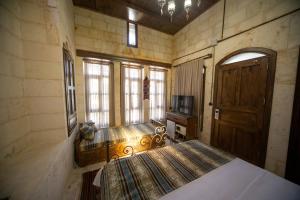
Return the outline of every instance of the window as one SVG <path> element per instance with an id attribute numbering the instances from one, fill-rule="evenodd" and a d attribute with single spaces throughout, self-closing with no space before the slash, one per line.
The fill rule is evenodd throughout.
<path id="1" fill-rule="evenodd" d="M 75 89 L 74 69 L 74 64 L 71 55 L 65 46 L 63 49 L 63 63 L 64 71 L 65 91 L 66 109 L 67 117 L 67 121 L 68 133 L 70 136 L 73 130 L 76 126 L 77 122 L 76 108 Z"/>
<path id="2" fill-rule="evenodd" d="M 142 83 L 143 69 L 135 66 L 124 66 L 123 64 L 122 71 L 123 95 L 123 104 L 122 108 L 124 112 L 123 120 L 123 124 L 127 125 L 132 124 L 141 123 L 143 120 L 142 96 Z"/>
<path id="3" fill-rule="evenodd" d="M 229 64 L 238 62 L 246 60 L 248 60 L 261 57 L 265 56 L 265 54 L 254 52 L 246 52 L 242 53 L 235 55 L 231 57 L 222 63 L 225 64 Z"/>
<path id="4" fill-rule="evenodd" d="M 97 128 L 101 128 L 108 127 L 110 124 L 110 95 L 110 91 L 111 69 L 111 65 L 110 63 L 85 60 L 85 77 L 86 99 L 86 116 L 87 120 L 92 120 L 95 124 Z"/>
<path id="5" fill-rule="evenodd" d="M 128 36 L 127 34 L 127 44 L 129 47 L 133 47 L 137 48 L 138 46 L 137 30 L 137 24 L 131 22 L 127 22 L 127 30 L 128 28 L 127 32 Z"/>
<path id="6" fill-rule="evenodd" d="M 166 75 L 165 71 L 159 71 L 155 69 L 150 69 L 150 119 L 159 120 L 163 119 L 165 118 L 166 106 Z"/>

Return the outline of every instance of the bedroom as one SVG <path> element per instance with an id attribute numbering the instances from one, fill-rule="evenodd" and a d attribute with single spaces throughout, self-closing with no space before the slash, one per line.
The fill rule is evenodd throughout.
<path id="1" fill-rule="evenodd" d="M 255 53 L 260 64 L 267 66 L 267 76 L 259 78 L 246 77 L 256 86 L 260 87 L 259 81 L 264 80 L 269 89 L 258 93 L 264 96 L 260 102 L 266 110 L 263 139 L 257 140 L 261 149 L 257 164 L 273 174 L 299 183 L 299 141 L 299 78 L 296 74 L 299 70 L 300 18 L 300 2 L 296 0 L 277 1 L 224 0 L 214 1 L 202 0 L 198 8 L 198 1 L 194 0 L 187 19 L 183 1 L 175 1 L 175 12 L 172 17 L 172 23 L 168 9 L 168 4 L 164 5 L 163 16 L 157 1 L 113 1 L 91 0 L 87 1 L 57 0 L 0 0 L 1 63 L 0 78 L 1 85 L 0 110 L 1 141 L 0 178 L 1 182 L 0 199 L 71 199 L 80 198 L 82 177 L 81 170 L 89 167 L 78 167 L 74 143 L 78 134 L 79 124 L 87 121 L 88 109 L 85 70 L 89 61 L 95 62 L 97 66 L 106 66 L 111 69 L 110 87 L 105 87 L 113 100 L 109 99 L 107 104 L 109 115 L 104 118 L 115 127 L 126 124 L 125 115 L 126 111 L 123 79 L 125 75 L 124 66 L 129 65 L 138 72 L 139 82 L 136 96 L 138 100 L 138 112 L 132 119 L 147 123 L 153 116 L 160 118 L 170 112 L 174 95 L 192 95 L 177 92 L 186 88 L 177 81 L 184 76 L 178 68 L 196 64 L 205 69 L 205 75 L 190 80 L 201 82 L 196 92 L 199 97 L 196 123 L 198 127 L 187 126 L 186 134 L 195 133 L 190 137 L 195 137 L 204 144 L 211 145 L 234 154 L 233 148 L 240 153 L 237 157 L 247 156 L 248 152 L 256 153 L 256 149 L 248 146 L 249 137 L 244 137 L 239 141 L 245 145 L 235 145 L 231 140 L 234 130 L 223 129 L 222 137 L 216 137 L 218 122 L 226 115 L 231 124 L 239 120 L 249 122 L 248 126 L 254 126 L 252 122 L 260 119 L 224 112 L 218 103 L 218 91 L 215 83 L 219 80 L 215 73 L 221 74 L 223 64 L 236 55 L 244 53 Z M 147 76 L 150 80 L 151 91 L 151 76 L 160 77 L 165 89 L 163 95 L 158 95 L 166 103 L 157 111 L 151 111 L 149 98 L 144 100 L 144 81 Z M 74 67 L 74 84 L 66 89 L 64 73 L 64 62 L 68 60 Z M 96 159 L 114 160 L 113 153 L 106 153 L 117 148 L 104 142 L 102 153 L 91 155 L 92 162 Z M 130 30 L 137 33 L 132 45 L 128 45 L 129 16 L 134 22 Z M 233 76 L 240 71 L 234 71 L 226 74 L 228 81 L 227 89 L 237 85 L 246 87 L 245 85 L 232 83 Z M 249 95 L 244 95 L 244 102 L 251 104 L 256 93 L 249 89 Z M 73 99 L 71 103 L 76 112 L 67 113 L 66 103 L 68 98 Z M 229 93 L 224 100 L 231 102 L 233 95 Z M 249 69 L 249 72 L 263 74 L 254 69 Z M 80 184 L 75 186 L 68 187 L 73 181 Z M 63 48 L 67 52 L 64 57 Z M 174 146 L 167 144 L 167 148 Z M 268 56 L 268 61 L 263 60 Z"/>

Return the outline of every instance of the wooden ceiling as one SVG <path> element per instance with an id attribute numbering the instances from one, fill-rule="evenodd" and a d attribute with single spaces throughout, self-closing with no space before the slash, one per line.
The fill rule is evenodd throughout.
<path id="1" fill-rule="evenodd" d="M 173 21 L 171 24 L 169 15 L 167 12 L 167 6 L 164 7 L 164 14 L 162 17 L 160 13 L 160 8 L 156 0 L 73 0 L 74 5 L 82 7 L 89 9 L 115 17 L 127 20 L 129 20 L 129 15 L 139 24 L 152 28 L 162 32 L 170 34 L 174 34 L 177 32 L 189 23 L 195 18 L 204 12 L 217 2 L 219 0 L 202 0 L 200 7 L 197 7 L 196 0 L 192 0 L 193 4 L 192 8 L 190 12 L 189 20 L 186 19 L 186 13 L 184 9 L 184 0 L 175 0 L 176 6 L 176 10 L 173 17 Z"/>

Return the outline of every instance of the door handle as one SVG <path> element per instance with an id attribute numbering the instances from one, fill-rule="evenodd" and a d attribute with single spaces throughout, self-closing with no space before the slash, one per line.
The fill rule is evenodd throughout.
<path id="1" fill-rule="evenodd" d="M 215 120 L 219 120 L 220 109 L 218 108 L 216 108 L 214 112 L 214 116 Z"/>

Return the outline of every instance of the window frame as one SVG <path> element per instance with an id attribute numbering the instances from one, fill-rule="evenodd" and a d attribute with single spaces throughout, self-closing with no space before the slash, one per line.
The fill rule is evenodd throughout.
<path id="1" fill-rule="evenodd" d="M 112 70 L 113 64 L 111 61 L 93 60 L 85 58 L 86 59 L 83 59 L 84 64 L 85 76 L 85 87 L 87 87 L 87 81 L 89 81 L 92 79 L 97 79 L 97 81 L 103 80 L 104 78 L 108 78 L 108 84 L 109 84 L 108 88 L 108 92 L 96 93 L 87 93 L 88 90 L 86 88 L 85 90 L 86 112 L 85 110 L 86 119 L 89 119 L 88 115 L 92 113 L 99 113 L 99 115 L 106 113 L 108 113 L 108 121 L 109 119 L 107 126 L 100 126 L 97 128 L 105 128 L 109 127 L 115 123 L 111 121 L 111 116 L 112 112 L 114 112 L 111 107 L 110 103 L 108 103 L 108 109 L 100 109 L 100 104 L 98 109 L 93 109 L 88 111 L 88 107 L 87 102 L 88 104 L 88 99 L 93 95 L 98 95 L 99 97 L 103 95 L 107 95 L 108 97 L 108 101 L 110 102 L 112 98 L 111 95 L 113 95 L 111 92 L 111 86 L 113 79 L 112 75 L 113 71 Z M 109 74 L 108 75 L 98 74 L 89 74 L 86 72 L 88 65 L 89 64 L 94 64 L 101 65 L 98 67 L 108 66 L 109 70 Z M 97 124 L 96 120 L 94 122 Z"/>
<path id="2" fill-rule="evenodd" d="M 138 26 L 136 22 L 132 21 L 128 20 L 130 21 L 127 21 L 127 46 L 129 47 L 138 48 Z M 135 31 L 136 45 L 131 45 L 129 42 L 129 24 L 133 24 L 135 27 Z"/>
<path id="3" fill-rule="evenodd" d="M 125 125 L 129 125 L 142 123 L 144 121 L 144 117 L 143 115 L 144 111 L 143 98 L 142 100 L 143 90 L 142 86 L 143 87 L 142 83 L 144 74 L 144 69 L 142 65 L 130 64 L 126 64 L 122 63 L 121 68 L 122 66 L 122 72 L 121 76 L 122 82 L 122 102 L 121 101 L 123 115 L 122 113 L 122 124 Z M 136 95 L 141 98 L 140 106 L 132 108 L 127 109 L 126 104 L 126 100 L 127 96 L 132 102 L 132 95 Z M 130 82 L 133 81 L 137 82 L 137 84 L 141 87 L 140 89 L 140 93 L 139 91 L 135 92 L 130 91 L 128 94 L 126 91 L 126 81 L 129 81 L 129 88 L 131 87 Z M 131 113 L 135 111 L 137 111 L 141 114 L 138 121 L 131 121 L 131 119 L 126 120 L 127 113 Z M 142 70 L 139 72 L 141 76 L 136 78 L 132 78 L 130 75 L 130 69 L 133 69 Z M 126 69 L 128 69 L 128 75 L 130 76 L 126 76 Z"/>
<path id="4" fill-rule="evenodd" d="M 65 98 L 66 114 L 67 122 L 68 136 L 70 136 L 77 125 L 77 110 L 76 106 L 75 79 L 74 62 L 71 55 L 69 51 L 66 47 L 63 47 L 63 62 L 64 74 Z"/>
<path id="5" fill-rule="evenodd" d="M 159 109 L 163 109 L 164 108 L 165 113 L 167 112 L 167 71 L 163 69 L 159 69 L 154 67 L 150 67 L 149 72 L 150 87 L 149 96 L 149 116 L 152 120 L 151 115 L 151 95 L 159 95 L 164 96 L 164 100 L 163 105 L 159 107 Z M 151 81 L 154 81 L 155 85 L 158 83 L 163 83 L 164 93 L 151 93 Z M 164 73 L 164 80 L 152 79 L 151 78 L 151 71 L 154 72 L 159 72 Z M 153 119 L 156 120 L 161 120 L 166 118 L 166 115 L 167 114 L 164 114 L 163 118 L 159 119 Z"/>

